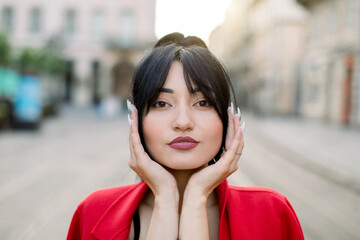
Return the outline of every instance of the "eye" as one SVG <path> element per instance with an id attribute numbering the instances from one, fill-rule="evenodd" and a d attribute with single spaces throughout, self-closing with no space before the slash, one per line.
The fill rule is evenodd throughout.
<path id="1" fill-rule="evenodd" d="M 153 107 L 156 108 L 162 108 L 170 106 L 169 104 L 164 101 L 158 101 L 154 103 Z"/>
<path id="2" fill-rule="evenodd" d="M 199 107 L 209 107 L 210 105 L 208 101 L 206 100 L 202 100 L 198 102 L 195 104 L 195 105 Z"/>

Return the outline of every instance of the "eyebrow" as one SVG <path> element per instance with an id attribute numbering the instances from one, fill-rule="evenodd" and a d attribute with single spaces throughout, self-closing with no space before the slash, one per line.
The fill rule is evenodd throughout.
<path id="1" fill-rule="evenodd" d="M 162 88 L 161 87 L 160 92 L 170 93 L 174 93 L 174 90 L 167 88 Z"/>
<path id="2" fill-rule="evenodd" d="M 162 88 L 161 87 L 160 92 L 170 93 L 174 93 L 174 90 L 167 88 Z M 193 94 L 201 91 L 197 88 L 196 89 L 192 89 L 191 92 L 191 94 Z"/>

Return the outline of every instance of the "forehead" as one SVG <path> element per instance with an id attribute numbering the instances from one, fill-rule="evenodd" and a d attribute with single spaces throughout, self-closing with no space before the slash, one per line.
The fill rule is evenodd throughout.
<path id="1" fill-rule="evenodd" d="M 176 85 L 180 83 L 186 84 L 185 81 L 183 68 L 183 64 L 182 63 L 178 61 L 174 61 L 171 66 L 170 68 L 164 84 L 164 88 L 165 87 L 173 85 Z"/>
<path id="2" fill-rule="evenodd" d="M 185 79 L 184 72 L 183 64 L 179 61 L 174 61 L 171 66 L 165 82 L 162 88 L 167 90 L 161 92 L 170 92 L 167 89 L 184 91 L 189 92 L 193 94 L 199 91 L 196 87 L 196 84 L 190 79 Z"/>

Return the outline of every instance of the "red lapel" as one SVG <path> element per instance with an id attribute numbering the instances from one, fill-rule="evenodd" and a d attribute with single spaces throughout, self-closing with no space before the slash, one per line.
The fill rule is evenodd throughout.
<path id="1" fill-rule="evenodd" d="M 133 215 L 135 211 L 138 207 L 141 201 L 148 190 L 148 186 L 143 181 L 138 184 L 134 185 L 135 187 L 130 189 L 119 196 L 119 197 L 109 208 L 104 214 L 96 225 L 93 229 L 91 233 L 96 239 L 103 240 L 107 240 L 111 239 L 114 240 L 127 239 L 129 233 Z"/>

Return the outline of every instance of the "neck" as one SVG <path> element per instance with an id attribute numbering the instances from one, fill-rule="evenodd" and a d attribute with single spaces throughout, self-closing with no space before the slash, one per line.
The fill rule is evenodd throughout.
<path id="1" fill-rule="evenodd" d="M 184 195 L 185 190 L 188 182 L 191 176 L 196 172 L 200 170 L 201 169 L 181 170 L 167 169 L 176 179 L 179 193 L 179 214 L 181 213 Z M 207 203 L 207 208 L 212 207 L 218 203 L 217 198 L 215 192 L 213 192 L 209 197 Z M 152 207 L 153 207 L 154 203 L 154 196 L 153 194 L 150 190 L 144 200 L 146 204 Z"/>
<path id="2" fill-rule="evenodd" d="M 168 170 L 175 178 L 176 179 L 179 193 L 179 212 L 181 212 L 181 208 L 183 201 L 184 193 L 189 180 L 193 173 L 197 171 L 197 169 L 187 170 L 178 170 L 168 169 Z"/>

